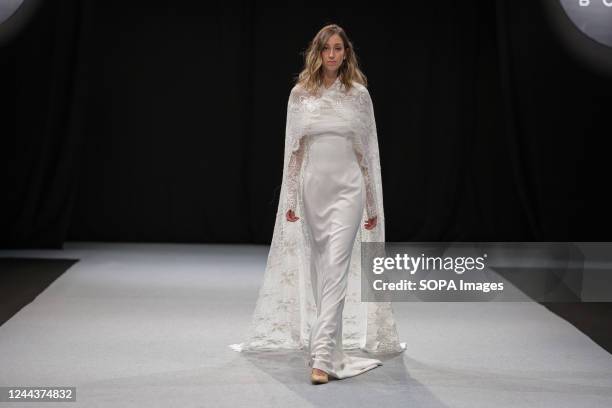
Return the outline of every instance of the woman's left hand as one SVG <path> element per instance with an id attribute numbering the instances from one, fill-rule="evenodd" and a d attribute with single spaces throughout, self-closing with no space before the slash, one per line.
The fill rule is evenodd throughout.
<path id="1" fill-rule="evenodd" d="M 376 227 L 377 223 L 377 216 L 375 216 L 369 219 L 368 219 L 364 225 L 365 229 L 370 230 Z"/>

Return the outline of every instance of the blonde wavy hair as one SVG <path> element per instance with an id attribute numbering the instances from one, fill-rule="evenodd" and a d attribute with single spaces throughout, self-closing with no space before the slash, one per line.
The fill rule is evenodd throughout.
<path id="1" fill-rule="evenodd" d="M 311 93 L 315 93 L 323 83 L 323 65 L 321 54 L 329 38 L 335 34 L 339 35 L 344 43 L 345 55 L 346 59 L 341 64 L 337 71 L 341 81 L 347 91 L 351 89 L 353 80 L 367 87 L 367 79 L 364 73 L 360 70 L 357 57 L 352 43 L 343 29 L 339 26 L 335 24 L 329 24 L 320 29 L 310 43 L 306 51 L 302 53 L 304 56 L 304 67 L 295 79 L 296 83 Z"/>

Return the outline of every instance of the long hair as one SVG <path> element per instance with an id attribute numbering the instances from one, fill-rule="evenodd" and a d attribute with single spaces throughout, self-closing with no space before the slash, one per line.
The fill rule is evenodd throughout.
<path id="1" fill-rule="evenodd" d="M 367 79 L 364 73 L 360 70 L 357 57 L 352 43 L 343 29 L 339 26 L 335 24 L 330 24 L 322 27 L 309 44 L 308 48 L 303 52 L 304 58 L 304 66 L 302 70 L 296 78 L 296 84 L 300 85 L 310 93 L 315 93 L 323 83 L 323 65 L 321 54 L 329 38 L 335 34 L 339 35 L 344 43 L 345 55 L 346 59 L 343 61 L 338 69 L 338 74 L 342 83 L 347 91 L 351 89 L 353 80 L 367 87 Z"/>

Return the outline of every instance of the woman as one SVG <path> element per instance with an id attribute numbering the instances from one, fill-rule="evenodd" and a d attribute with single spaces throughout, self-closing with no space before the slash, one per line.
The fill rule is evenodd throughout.
<path id="1" fill-rule="evenodd" d="M 275 227 L 264 278 L 255 310 L 248 341 L 230 346 L 237 351 L 287 349 L 302 349 L 306 351 L 306 361 L 311 370 L 311 381 L 316 384 L 328 382 L 329 377 L 340 379 L 351 377 L 381 365 L 381 360 L 347 355 L 343 349 L 359 349 L 372 353 L 398 352 L 405 350 L 405 343 L 400 343 L 389 302 L 361 303 L 360 262 L 361 241 L 384 242 L 384 217 L 377 136 L 372 102 L 352 45 L 343 29 L 333 24 L 321 28 L 306 51 L 305 66 L 291 92 L 288 103 L 283 180 Z M 363 218 L 364 230 L 359 229 Z"/>

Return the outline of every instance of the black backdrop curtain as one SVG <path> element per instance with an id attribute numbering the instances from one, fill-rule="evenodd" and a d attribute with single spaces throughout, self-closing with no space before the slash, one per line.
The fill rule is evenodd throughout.
<path id="1" fill-rule="evenodd" d="M 122 2 L 46 0 L 21 35 L 0 49 L 2 187 L 4 194 L 0 216 L 2 247 L 61 247 L 65 240 L 169 242 L 270 243 L 281 178 L 287 96 L 303 60 L 300 53 L 321 26 L 334 21 L 345 28 L 354 41 L 374 103 L 380 146 L 387 233 L 389 241 L 606 241 L 610 203 L 604 194 L 607 175 L 604 138 L 610 135 L 612 81 L 569 55 L 545 17 L 542 3 L 482 0 L 417 2 L 399 10 L 396 3 L 336 3 L 331 7 L 312 7 L 308 2 L 283 9 L 252 1 L 213 3 L 155 0 Z"/>

